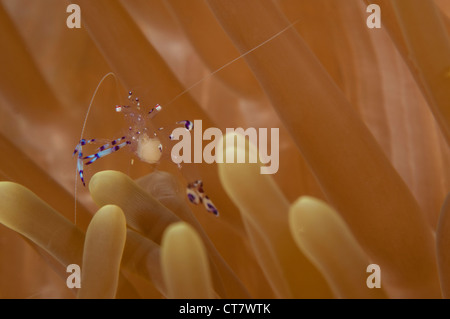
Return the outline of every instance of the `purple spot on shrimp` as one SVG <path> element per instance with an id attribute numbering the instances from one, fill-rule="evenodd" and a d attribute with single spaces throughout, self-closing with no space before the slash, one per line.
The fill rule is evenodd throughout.
<path id="1" fill-rule="evenodd" d="M 208 203 L 207 204 L 207 210 L 217 216 L 218 215 L 218 211 L 212 204 Z"/>
<path id="2" fill-rule="evenodd" d="M 191 194 L 189 194 L 187 195 L 189 200 L 193 203 L 195 203 L 195 199 L 196 199 L 195 195 Z"/>
<path id="3" fill-rule="evenodd" d="M 182 121 L 176 122 L 176 124 L 183 124 L 185 128 L 189 131 L 191 131 L 193 127 L 193 122 L 188 120 L 186 120 Z"/>

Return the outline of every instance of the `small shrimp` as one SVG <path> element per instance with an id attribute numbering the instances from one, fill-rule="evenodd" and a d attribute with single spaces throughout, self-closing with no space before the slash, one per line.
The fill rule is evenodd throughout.
<path id="1" fill-rule="evenodd" d="M 138 97 L 133 98 L 133 91 L 128 91 L 128 99 L 132 102 L 128 105 L 115 105 L 115 111 L 119 113 L 123 113 L 129 124 L 127 134 L 119 138 L 110 141 L 102 139 L 88 139 L 82 138 L 76 146 L 72 156 L 77 155 L 77 172 L 82 183 L 85 187 L 84 169 L 84 165 L 91 165 L 99 159 L 107 156 L 128 146 L 133 148 L 136 154 L 141 160 L 151 164 L 156 164 L 159 160 L 163 151 L 163 145 L 160 143 L 157 132 L 163 131 L 162 126 L 152 133 L 153 137 L 149 137 L 147 133 L 147 122 L 163 109 L 161 105 L 157 104 L 147 112 L 141 107 L 141 103 Z M 207 211 L 212 213 L 218 217 L 218 211 L 208 196 L 204 193 L 202 181 L 198 180 L 193 183 L 189 183 L 187 187 L 187 196 L 190 202 L 196 204 L 203 203 Z M 86 156 L 83 152 L 83 146 L 88 144 L 102 144 L 94 153 Z M 194 125 L 192 121 L 189 120 L 177 121 L 176 124 L 184 126 L 186 130 L 191 131 Z"/>
<path id="2" fill-rule="evenodd" d="M 78 154 L 77 159 L 77 172 L 84 186 L 85 186 L 84 173 L 84 165 L 90 165 L 99 159 L 128 146 L 132 147 L 140 159 L 150 163 L 156 163 L 160 157 L 156 156 L 155 149 L 161 154 L 163 151 L 163 146 L 159 142 L 156 130 L 153 134 L 153 138 L 148 137 L 146 123 L 150 117 L 161 111 L 162 107 L 158 104 L 145 113 L 142 112 L 139 98 L 133 98 L 131 90 L 127 98 L 132 101 L 132 105 L 115 105 L 116 112 L 122 112 L 132 123 L 129 127 L 129 131 L 127 135 L 109 142 L 103 142 L 104 144 L 98 148 L 97 152 L 87 156 L 83 156 L 82 148 L 87 144 L 100 143 L 99 139 L 84 139 L 83 135 L 87 120 L 92 104 L 94 98 L 102 82 L 113 73 L 109 73 L 102 78 L 96 89 L 90 103 L 83 126 L 80 141 L 75 148 L 73 155 Z M 214 75 L 235 62 L 261 47 L 298 23 L 298 19 L 285 28 L 263 42 L 213 71 L 184 90 L 175 96 L 168 102 L 164 105 L 169 105 L 208 78 Z M 195 204 L 203 203 L 207 211 L 212 213 L 218 217 L 218 211 L 210 199 L 203 191 L 203 184 L 201 180 L 198 180 L 193 183 L 189 183 L 187 187 L 187 194 L 189 201 Z M 175 122 L 182 125 L 190 132 L 193 128 L 193 122 L 188 120 Z M 76 184 L 75 185 L 75 223 L 76 221 Z M 169 139 L 172 140 L 173 136 L 169 134 Z M 85 164 L 82 160 L 88 160 Z M 160 132 L 163 128 L 158 129 Z"/>
<path id="3" fill-rule="evenodd" d="M 152 164 L 157 162 L 161 156 L 149 156 L 156 147 L 161 154 L 162 150 L 162 145 L 157 137 L 157 133 L 153 132 L 154 138 L 149 138 L 147 134 L 146 121 L 155 115 L 154 111 L 159 112 L 163 108 L 158 104 L 146 113 L 141 112 L 139 98 L 132 99 L 133 94 L 130 90 L 128 97 L 131 101 L 131 105 L 115 105 L 116 112 L 124 113 L 125 117 L 129 119 L 130 123 L 127 136 L 123 136 L 108 142 L 104 140 L 94 139 L 81 139 L 75 148 L 73 155 L 78 154 L 77 159 L 77 171 L 84 186 L 85 186 L 84 173 L 84 165 L 90 165 L 99 159 L 130 145 L 136 144 L 134 148 L 138 155 L 142 160 Z M 105 143 L 98 148 L 96 153 L 84 156 L 82 149 L 86 144 L 95 144 L 97 143 Z M 153 148 L 149 151 L 147 148 Z M 159 131 L 163 129 L 160 127 Z M 87 160 L 86 163 L 82 161 Z"/>

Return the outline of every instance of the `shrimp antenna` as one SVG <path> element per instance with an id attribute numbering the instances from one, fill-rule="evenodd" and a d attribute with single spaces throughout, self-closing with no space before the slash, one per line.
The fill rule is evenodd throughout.
<path id="1" fill-rule="evenodd" d="M 233 63 L 246 56 L 274 39 L 292 27 L 300 21 L 296 20 L 286 27 L 272 36 L 255 47 L 242 54 L 236 58 L 228 62 L 222 66 L 211 73 L 210 73 L 196 82 L 186 89 L 177 95 L 167 103 L 165 104 L 166 106 L 171 104 L 172 103 L 177 99 L 182 96 L 205 80 L 211 77 Z"/>
<path id="2" fill-rule="evenodd" d="M 103 82 L 110 76 L 112 76 L 116 79 L 117 79 L 116 75 L 112 72 L 110 72 L 105 75 L 102 78 L 98 84 L 92 96 L 87 110 L 86 113 L 81 132 L 80 140 L 82 140 L 90 111 L 91 111 L 92 105 L 98 91 Z M 74 224 L 76 225 L 77 219 L 76 221 L 77 215 L 77 194 L 78 172 L 78 167 L 77 170 L 75 174 L 74 193 Z"/>

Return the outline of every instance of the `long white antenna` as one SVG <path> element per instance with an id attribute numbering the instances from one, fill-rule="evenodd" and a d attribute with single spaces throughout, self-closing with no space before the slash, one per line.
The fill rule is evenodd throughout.
<path id="1" fill-rule="evenodd" d="M 87 110 L 82 128 L 81 133 L 80 139 L 80 142 L 83 137 L 88 117 L 93 104 L 94 99 L 100 87 L 103 82 L 107 77 L 112 76 L 116 77 L 114 73 L 113 72 L 109 72 L 104 76 L 103 77 L 98 84 L 94 92 L 90 101 L 89 106 Z M 75 197 L 74 204 L 74 223 L 76 226 L 77 218 L 77 194 L 78 174 L 78 169 L 77 169 L 75 174 L 74 193 L 74 199 Z"/>
<path id="2" fill-rule="evenodd" d="M 295 21 L 288 26 L 274 35 L 255 47 L 244 53 L 238 57 L 226 63 L 226 64 L 212 72 L 196 82 L 192 85 L 177 95 L 167 103 L 165 105 L 169 105 L 177 99 L 198 85 L 206 79 L 214 75 L 233 63 L 251 53 L 262 46 L 266 44 L 284 32 L 292 27 L 297 23 L 300 21 L 298 20 Z"/>

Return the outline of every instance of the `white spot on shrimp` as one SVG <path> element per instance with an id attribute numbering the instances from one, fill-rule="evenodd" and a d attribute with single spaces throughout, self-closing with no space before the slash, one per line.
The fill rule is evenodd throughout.
<path id="1" fill-rule="evenodd" d="M 138 156 L 141 160 L 150 164 L 154 164 L 158 162 L 161 158 L 162 152 L 162 145 L 159 139 L 155 137 L 151 138 L 146 134 L 142 134 L 139 138 L 136 152 Z"/>

